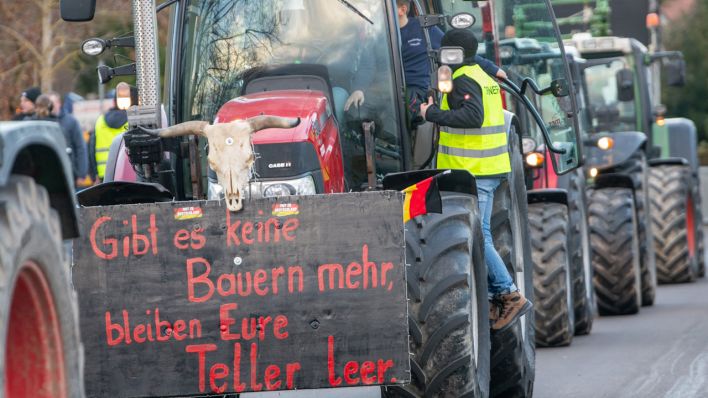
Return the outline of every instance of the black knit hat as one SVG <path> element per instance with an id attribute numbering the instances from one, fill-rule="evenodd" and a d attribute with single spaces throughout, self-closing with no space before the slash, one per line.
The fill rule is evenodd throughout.
<path id="1" fill-rule="evenodd" d="M 41 94 L 41 90 L 37 87 L 31 87 L 22 92 L 21 97 L 24 97 L 31 101 L 31 102 L 35 103 L 37 99 Z"/>
<path id="2" fill-rule="evenodd" d="M 472 32 L 466 29 L 451 29 L 444 34 L 441 41 L 441 45 L 444 47 L 462 47 L 464 50 L 464 56 L 466 61 L 474 58 L 477 53 L 478 45 L 478 40 Z"/>

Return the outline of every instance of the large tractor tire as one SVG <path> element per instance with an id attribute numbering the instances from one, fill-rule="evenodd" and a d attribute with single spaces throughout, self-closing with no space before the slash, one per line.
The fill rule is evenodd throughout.
<path id="1" fill-rule="evenodd" d="M 696 242 L 698 266 L 698 272 L 697 276 L 701 278 L 705 277 L 706 266 L 705 263 L 706 259 L 705 256 L 705 246 L 703 226 L 702 205 L 702 199 L 700 187 L 700 180 L 697 173 L 693 173 L 693 183 L 691 184 L 693 193 L 694 216 L 696 232 Z"/>
<path id="2" fill-rule="evenodd" d="M 657 275 L 660 283 L 681 283 L 694 281 L 699 273 L 698 264 L 695 217 L 693 194 L 691 187 L 692 180 L 690 167 L 686 165 L 661 165 L 651 168 L 650 178 L 652 214 L 652 221 L 656 231 L 654 238 L 657 257 Z"/>
<path id="3" fill-rule="evenodd" d="M 592 263 L 594 274 L 593 281 L 597 298 L 599 315 L 621 315 L 638 313 L 641 305 L 641 274 L 639 262 L 639 245 L 637 233 L 637 223 L 633 191 L 628 188 L 604 188 L 589 190 L 589 221 L 591 245 L 593 249 Z"/>
<path id="4" fill-rule="evenodd" d="M 568 250 L 570 254 L 570 267 L 573 284 L 573 299 L 576 335 L 588 335 L 591 331 L 594 317 L 595 305 L 595 294 L 592 280 L 593 276 L 591 261 L 591 250 L 587 212 L 587 204 L 586 179 L 584 169 L 580 168 L 569 176 L 568 193 L 569 228 L 568 235 Z"/>
<path id="5" fill-rule="evenodd" d="M 574 333 L 574 310 L 572 296 L 572 285 L 568 247 L 568 208 L 565 204 L 553 203 L 535 203 L 528 206 L 529 223 L 531 235 L 533 267 L 534 271 L 533 279 L 535 298 L 534 304 L 535 312 L 535 339 L 537 346 L 547 347 L 566 346 L 571 343 Z"/>
<path id="6" fill-rule="evenodd" d="M 637 216 L 642 287 L 641 286 L 642 300 L 642 306 L 650 306 L 654 303 L 657 285 L 656 256 L 654 249 L 654 227 L 651 221 L 651 209 L 649 191 L 649 177 L 650 169 L 647 163 L 645 155 L 643 151 L 637 151 L 630 160 L 625 172 L 629 174 L 634 181 L 635 204 Z"/>
<path id="7" fill-rule="evenodd" d="M 0 362 L 0 394 L 7 398 L 22 398 L 26 397 L 45 398 L 55 397 L 66 398 L 83 397 L 83 354 L 79 339 L 78 308 L 75 293 L 71 287 L 69 262 L 62 245 L 62 237 L 58 214 L 50 208 L 48 195 L 45 189 L 35 183 L 32 178 L 21 176 L 11 176 L 7 185 L 0 189 L 0 350 L 5 357 Z"/>
<path id="8" fill-rule="evenodd" d="M 431 214 L 409 221 L 406 226 L 407 261 L 410 265 L 407 269 L 409 300 L 409 317 L 412 382 L 406 386 L 384 388 L 384 395 L 388 397 L 487 397 L 489 393 L 490 330 L 489 325 L 489 309 L 487 295 L 487 274 L 483 253 L 483 241 L 477 201 L 474 196 L 457 193 L 443 192 L 443 214 Z"/>
<path id="9" fill-rule="evenodd" d="M 496 190 L 491 225 L 492 234 L 496 248 L 505 263 L 517 286 L 530 301 L 534 302 L 533 285 L 533 267 L 529 237 L 527 199 L 523 163 L 518 135 L 512 130 L 509 141 L 512 171 L 508 180 L 503 182 Z M 530 311 L 505 332 L 492 333 L 491 383 L 490 388 L 492 397 L 532 397 L 535 376 L 535 330 L 534 311 Z"/>

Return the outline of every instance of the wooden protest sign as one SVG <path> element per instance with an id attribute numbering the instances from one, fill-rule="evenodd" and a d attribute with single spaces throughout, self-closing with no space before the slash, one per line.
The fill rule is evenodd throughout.
<path id="1" fill-rule="evenodd" d="M 148 397 L 406 383 L 410 381 L 403 225 L 402 220 L 402 195 L 390 191 L 256 200 L 247 203 L 243 211 L 231 214 L 220 202 L 186 202 L 81 208 L 84 236 L 74 243 L 73 281 L 79 297 L 81 334 L 84 343 L 86 392 L 89 397 Z"/>

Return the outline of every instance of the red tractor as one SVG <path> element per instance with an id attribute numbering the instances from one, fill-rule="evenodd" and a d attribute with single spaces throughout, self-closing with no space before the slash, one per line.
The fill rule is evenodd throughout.
<path id="1" fill-rule="evenodd" d="M 104 184 L 78 194 L 87 223 L 130 211 L 155 214 L 155 224 L 204 217 L 185 238 L 175 235 L 174 245 L 199 244 L 200 234 L 261 242 L 295 228 L 292 214 L 304 213 L 315 202 L 327 220 L 312 215 L 297 222 L 312 227 L 312 239 L 301 242 L 311 256 L 321 255 L 316 250 L 350 250 L 315 245 L 342 237 L 372 236 L 384 244 L 405 232 L 404 261 L 393 268 L 406 276 L 394 285 L 406 293 L 392 301 L 406 308 L 406 339 L 386 340 L 399 324 L 397 314 L 383 320 L 355 310 L 356 299 L 339 296 L 332 299 L 284 302 L 273 299 L 241 310 L 243 316 L 271 313 L 273 308 L 313 308 L 318 315 L 290 322 L 310 339 L 250 358 L 252 373 L 258 360 L 309 357 L 301 348 L 319 338 L 312 332 L 332 327 L 345 338 L 329 337 L 351 347 L 341 355 L 355 357 L 371 349 L 357 345 L 362 336 L 395 349 L 407 339 L 406 349 L 395 354 L 406 359 L 407 377 L 384 380 L 387 362 L 380 362 L 378 379 L 370 377 L 369 362 L 338 363 L 332 355 L 327 367 L 346 367 L 344 379 L 349 386 L 383 385 L 375 390 L 386 396 L 531 396 L 535 364 L 533 316 L 529 314 L 507 331 L 490 337 L 486 280 L 474 177 L 462 170 L 444 174 L 434 168 L 436 125 L 412 126 L 407 116 L 395 1 L 272 0 L 255 2 L 171 0 L 156 8 L 171 10 L 164 102 L 160 100 L 154 0 L 133 0 L 138 101 L 118 94 L 128 101 L 129 131 L 114 143 Z M 183 373 L 151 366 L 149 379 L 140 372 L 159 358 L 185 351 L 184 343 L 167 344 L 144 350 L 106 347 L 106 342 L 124 341 L 130 323 L 105 319 L 95 309 L 126 293 L 115 286 L 133 291 L 144 282 L 107 263 L 84 260 L 96 253 L 97 228 L 91 238 L 77 242 L 74 279 L 82 299 L 82 331 L 105 322 L 107 330 L 85 340 L 87 355 L 86 377 L 88 395 L 158 396 L 260 391 L 255 379 L 246 387 L 216 383 L 228 370 L 212 367 L 209 375 L 192 373 L 197 356 L 173 362 Z M 493 223 L 498 249 L 525 295 L 533 297 L 520 121 L 508 111 L 505 118 L 513 171 L 496 196 Z M 509 81 L 506 88 L 520 99 L 542 131 L 559 175 L 578 168 L 579 149 L 570 74 L 566 63 L 563 75 L 542 91 L 528 79 L 519 88 Z M 522 0 L 470 2 L 437 1 L 424 6 L 415 1 L 417 17 L 424 28 L 473 29 L 486 41 L 487 54 L 496 59 L 495 44 L 512 25 L 510 13 Z M 442 195 L 442 213 L 421 216 L 399 225 L 389 224 L 391 214 L 378 214 L 403 189 L 435 176 Z M 279 254 L 278 261 L 295 256 L 277 250 L 236 252 L 230 247 L 211 247 L 215 252 L 202 260 L 209 268 L 198 277 L 189 262 L 186 278 L 227 296 L 228 288 L 206 279 L 209 272 L 235 277 L 237 268 Z M 123 247 L 124 257 L 140 256 L 123 266 L 140 263 L 140 272 L 169 279 L 184 272 L 150 257 L 147 248 L 131 245 L 131 240 L 160 241 L 152 220 L 144 229 L 128 219 L 106 230 L 130 233 Z M 143 287 L 125 299 L 165 307 L 176 294 L 171 281 L 160 291 Z M 545 121 L 525 94 L 530 89 L 568 107 L 566 112 Z M 341 381 L 332 372 L 329 378 L 297 377 L 272 389 L 337 387 Z M 94 10 L 83 1 L 63 1 L 62 14 L 66 20 L 90 20 Z M 266 221 L 256 240 L 248 216 L 262 217 L 266 205 L 276 218 Z M 117 181 L 120 157 L 129 159 L 137 181 Z M 85 42 L 83 51 L 99 55 L 112 42 L 93 38 Z M 554 19 L 549 1 L 537 0 L 544 10 L 535 17 L 553 25 Z M 219 202 L 199 202 L 223 197 L 229 210 L 243 207 L 243 213 L 221 212 Z M 101 68 L 104 82 L 128 68 Z M 445 57 L 431 50 L 430 70 L 434 71 Z M 355 224 L 334 228 L 339 217 L 350 217 Z M 118 244 L 120 235 L 103 232 L 106 242 Z M 99 289 L 87 282 L 96 276 L 107 282 Z M 186 349 L 205 356 L 212 346 Z M 362 272 L 350 263 L 346 278 Z M 556 29 L 548 41 L 562 45 Z M 374 198 L 380 199 L 380 207 L 364 208 Z M 348 328 L 361 334 L 348 341 Z M 214 341 L 215 356 L 226 352 Z M 340 286 L 359 286 L 347 278 Z M 320 291 L 328 288 L 320 273 Z M 391 302 L 381 301 L 375 306 L 385 308 Z M 565 134 L 551 135 L 552 126 Z M 356 223 L 373 215 L 380 219 Z M 458 48 L 440 49 L 454 55 Z M 230 255 L 230 263 L 215 260 Z M 130 357 L 136 368 L 126 369 Z M 200 295 L 189 289 L 191 299 Z"/>

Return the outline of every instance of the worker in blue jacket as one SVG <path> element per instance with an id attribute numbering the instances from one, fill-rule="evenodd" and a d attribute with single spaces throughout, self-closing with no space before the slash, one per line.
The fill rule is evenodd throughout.
<path id="1" fill-rule="evenodd" d="M 423 121 L 419 114 L 420 105 L 427 102 L 427 95 L 431 80 L 431 72 L 424 30 L 419 21 L 408 17 L 411 0 L 397 0 L 398 15 L 401 41 L 401 52 L 404 69 L 408 107 L 414 125 Z M 485 72 L 491 76 L 499 78 L 507 78 L 506 73 L 490 61 L 477 55 L 475 61 Z M 429 29 L 431 48 L 436 49 L 441 48 L 441 40 L 444 34 L 441 29 L 436 26 Z"/>

